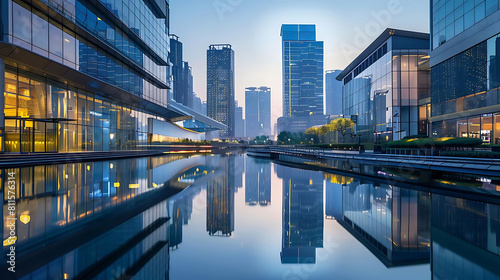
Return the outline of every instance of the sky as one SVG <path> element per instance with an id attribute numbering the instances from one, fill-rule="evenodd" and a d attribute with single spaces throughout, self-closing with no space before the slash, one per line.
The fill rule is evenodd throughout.
<path id="1" fill-rule="evenodd" d="M 206 51 L 211 44 L 231 44 L 235 52 L 235 98 L 244 109 L 245 87 L 269 86 L 272 91 L 272 126 L 282 114 L 282 59 L 280 29 L 282 24 L 316 24 L 317 40 L 324 41 L 324 70 L 342 70 L 348 65 L 375 39 L 388 27 L 429 33 L 429 1 L 425 0 L 263 0 L 170 0 L 170 33 L 179 36 L 183 46 L 183 60 L 189 62 L 193 69 L 194 83 L 194 91 L 202 100 L 206 100 Z"/>

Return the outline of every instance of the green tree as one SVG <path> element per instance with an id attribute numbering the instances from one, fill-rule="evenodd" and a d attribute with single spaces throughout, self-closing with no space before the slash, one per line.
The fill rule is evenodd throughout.
<path id="1" fill-rule="evenodd" d="M 345 137 L 347 130 L 351 129 L 353 128 L 355 124 L 351 119 L 344 118 L 340 118 L 334 120 L 330 123 L 332 131 L 337 131 L 342 135 L 343 139 L 343 143 L 345 143 Z"/>

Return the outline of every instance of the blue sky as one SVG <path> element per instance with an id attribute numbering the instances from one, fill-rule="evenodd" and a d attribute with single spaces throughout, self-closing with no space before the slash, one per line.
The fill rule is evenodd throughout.
<path id="1" fill-rule="evenodd" d="M 184 60 L 189 62 L 193 68 L 194 80 L 194 90 L 202 99 L 206 101 L 206 50 L 210 44 L 227 43 L 232 45 L 235 52 L 236 96 L 240 106 L 244 105 L 244 87 L 261 86 L 269 86 L 272 90 L 273 125 L 276 118 L 281 116 L 282 77 L 281 70 L 281 49 L 280 28 L 282 23 L 317 24 L 317 40 L 325 41 L 325 70 L 343 69 L 387 27 L 424 32 L 429 32 L 429 1 L 425 0 L 294 0 L 170 0 L 171 12 L 170 32 L 179 36 L 184 45 Z"/>

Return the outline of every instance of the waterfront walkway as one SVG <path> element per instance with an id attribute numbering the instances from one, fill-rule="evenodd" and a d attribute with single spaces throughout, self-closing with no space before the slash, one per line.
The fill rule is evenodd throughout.
<path id="1" fill-rule="evenodd" d="M 250 156 L 267 157 L 273 159 L 280 159 L 284 156 L 290 156 L 303 157 L 315 159 L 335 159 L 347 161 L 355 161 L 367 164 L 374 164 L 382 166 L 391 166 L 403 168 L 414 169 L 432 170 L 454 172 L 462 172 L 483 175 L 495 175 L 500 176 L 500 159 L 489 159 L 469 158 L 429 156 L 393 155 L 385 154 L 363 153 L 348 151 L 339 151 L 320 149 L 297 147 L 254 147 L 247 150 Z"/>

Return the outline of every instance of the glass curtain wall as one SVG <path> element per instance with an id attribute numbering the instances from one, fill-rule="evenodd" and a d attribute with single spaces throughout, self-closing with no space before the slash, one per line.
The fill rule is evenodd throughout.
<path id="1" fill-rule="evenodd" d="M 120 104 L 86 91 L 68 86 L 18 70 L 10 69 L 5 72 L 5 146 L 5 152 L 64 152 L 87 151 L 106 151 L 130 149 L 136 148 L 147 143 L 147 122 L 149 118 L 164 119 Z"/>

